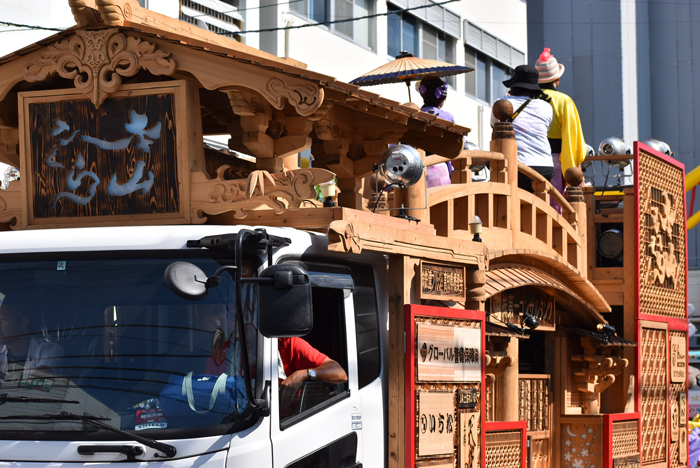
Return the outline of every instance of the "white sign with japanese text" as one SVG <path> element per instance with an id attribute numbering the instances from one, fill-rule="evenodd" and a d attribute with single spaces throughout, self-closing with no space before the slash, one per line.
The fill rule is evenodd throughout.
<path id="1" fill-rule="evenodd" d="M 481 381 L 481 330 L 476 328 L 442 325 L 418 322 L 416 326 L 417 366 L 417 382 L 436 381 L 461 382 L 476 381 Z"/>

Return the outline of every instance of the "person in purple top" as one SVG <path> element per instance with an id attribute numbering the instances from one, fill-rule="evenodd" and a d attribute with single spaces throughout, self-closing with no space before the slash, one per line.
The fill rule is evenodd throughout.
<path id="1" fill-rule="evenodd" d="M 429 76 L 422 79 L 417 87 L 420 94 L 424 102 L 421 111 L 436 115 L 438 118 L 452 122 L 455 122 L 454 116 L 450 113 L 442 109 L 447 96 L 448 86 L 442 79 L 436 76 Z M 434 165 L 427 168 L 426 184 L 428 188 L 436 186 L 451 184 L 450 175 L 453 169 L 452 164 L 448 162 Z"/>

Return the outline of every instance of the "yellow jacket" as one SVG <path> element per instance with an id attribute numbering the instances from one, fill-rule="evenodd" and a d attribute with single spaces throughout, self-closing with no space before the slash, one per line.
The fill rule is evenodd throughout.
<path id="1" fill-rule="evenodd" d="M 550 104 L 552 105 L 554 117 L 548 132 L 548 139 L 561 139 L 561 147 L 560 159 L 562 174 L 565 174 L 566 170 L 582 163 L 586 156 L 586 145 L 577 109 L 572 99 L 567 95 L 558 91 L 549 89 L 542 90 L 551 100 Z"/>

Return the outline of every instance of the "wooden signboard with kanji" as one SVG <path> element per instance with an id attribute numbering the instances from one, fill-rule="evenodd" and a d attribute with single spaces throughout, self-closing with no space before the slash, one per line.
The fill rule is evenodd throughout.
<path id="1" fill-rule="evenodd" d="M 185 153 L 187 85 L 183 81 L 176 82 L 126 85 L 106 99 L 98 109 L 89 98 L 73 90 L 56 90 L 19 93 L 19 105 L 25 117 L 20 123 L 22 164 L 28 177 L 22 177 L 24 219 L 29 226 L 130 224 L 144 218 L 155 224 L 189 222 L 189 163 Z"/>

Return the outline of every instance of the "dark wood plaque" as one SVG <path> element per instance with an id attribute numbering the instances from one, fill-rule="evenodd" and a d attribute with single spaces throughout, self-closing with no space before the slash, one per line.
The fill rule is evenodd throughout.
<path id="1" fill-rule="evenodd" d="M 555 330 L 555 301 L 554 297 L 534 287 L 526 286 L 503 292 L 494 296 L 491 301 L 491 313 L 501 313 L 501 319 L 508 322 L 515 323 L 520 323 L 520 317 L 527 313 L 529 313 L 538 319 L 539 324 L 538 330 Z"/>
<path id="2" fill-rule="evenodd" d="M 140 84 L 138 91 L 115 93 L 98 108 L 84 96 L 69 93 L 37 97 L 32 93 L 23 93 L 22 97 L 25 113 L 24 131 L 25 141 L 26 194 L 29 224 L 102 224 L 122 218 L 170 219 L 186 217 L 186 211 L 181 191 L 190 189 L 181 183 L 189 181 L 186 155 L 179 154 L 182 143 L 179 138 L 177 109 L 182 99 L 177 86 L 146 88 Z"/>
<path id="3" fill-rule="evenodd" d="M 465 279 L 466 275 L 464 267 L 433 263 L 429 262 L 421 261 L 420 266 L 421 294 L 421 299 L 464 301 L 466 298 Z"/>
<path id="4" fill-rule="evenodd" d="M 457 390 L 457 404 L 459 409 L 472 409 L 478 407 L 478 389 L 474 388 L 461 388 Z"/>

